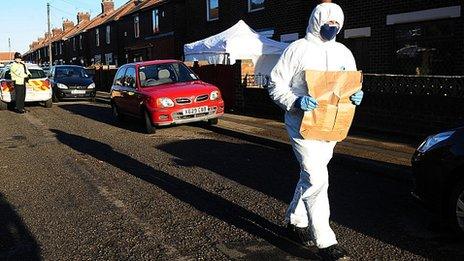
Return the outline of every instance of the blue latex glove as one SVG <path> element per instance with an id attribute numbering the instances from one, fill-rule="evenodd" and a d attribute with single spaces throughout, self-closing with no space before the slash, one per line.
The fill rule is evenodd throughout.
<path id="1" fill-rule="evenodd" d="M 350 99 L 353 103 L 354 105 L 359 106 L 361 103 L 363 99 L 364 94 L 365 93 L 361 90 L 357 92 L 350 97 Z"/>
<path id="2" fill-rule="evenodd" d="M 318 107 L 318 103 L 313 97 L 309 96 L 302 96 L 297 99 L 295 103 L 295 107 L 300 109 L 304 111 L 311 111 Z"/>

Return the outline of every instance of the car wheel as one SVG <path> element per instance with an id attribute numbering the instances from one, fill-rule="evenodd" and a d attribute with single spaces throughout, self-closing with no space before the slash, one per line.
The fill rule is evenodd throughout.
<path id="1" fill-rule="evenodd" d="M 48 99 L 50 100 L 45 101 L 44 106 L 46 108 L 52 108 L 53 104 L 53 103 L 52 99 Z"/>
<path id="2" fill-rule="evenodd" d="M 452 217 L 454 221 L 454 226 L 457 232 L 462 235 L 464 236 L 464 181 L 461 181 L 454 191 L 451 198 L 450 206 Z"/>
<path id="3" fill-rule="evenodd" d="M 59 98 L 57 97 L 55 93 L 53 93 L 52 96 L 52 101 L 55 102 L 55 103 L 60 102 Z"/>
<path id="4" fill-rule="evenodd" d="M 124 120 L 124 118 L 122 114 L 120 112 L 119 108 L 113 103 L 111 103 L 112 111 L 113 118 L 120 122 Z"/>
<path id="5" fill-rule="evenodd" d="M 8 103 L 1 101 L 0 102 L 0 110 L 7 110 L 9 108 Z"/>
<path id="6" fill-rule="evenodd" d="M 209 119 L 208 121 L 208 125 L 213 126 L 213 125 L 217 125 L 218 123 L 218 118 L 214 118 L 216 119 Z"/>
<path id="7" fill-rule="evenodd" d="M 156 129 L 152 122 L 150 115 L 146 110 L 144 113 L 145 128 L 145 132 L 148 134 L 154 134 L 156 131 Z"/>

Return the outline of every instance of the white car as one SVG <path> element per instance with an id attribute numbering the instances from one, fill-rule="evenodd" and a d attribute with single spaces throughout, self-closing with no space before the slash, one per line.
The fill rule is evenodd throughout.
<path id="1" fill-rule="evenodd" d="M 26 89 L 25 102 L 43 102 L 46 108 L 52 108 L 52 88 L 50 83 L 43 69 L 37 65 L 33 64 L 25 64 L 32 75 L 26 84 Z M 12 107 L 15 100 L 14 84 L 11 80 L 10 69 L 9 65 L 0 70 L 0 110 L 4 110 Z"/>

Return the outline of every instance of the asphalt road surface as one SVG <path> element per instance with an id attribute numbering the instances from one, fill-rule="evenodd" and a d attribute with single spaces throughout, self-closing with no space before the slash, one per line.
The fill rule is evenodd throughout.
<path id="1" fill-rule="evenodd" d="M 317 259 L 316 251 L 299 247 L 287 239 L 283 226 L 283 217 L 298 176 L 298 166 L 288 145 L 277 145 L 243 135 L 229 135 L 214 128 L 192 125 L 163 128 L 153 135 L 143 134 L 141 126 L 135 120 L 120 124 L 113 121 L 108 105 L 80 102 L 55 105 L 51 110 L 33 106 L 28 114 L 18 115 L 8 111 L 0 111 L 0 260 L 271 260 L 290 260 Z M 435 228 L 430 214 L 414 203 L 409 195 L 412 185 L 409 178 L 389 175 L 383 170 L 358 166 L 355 155 L 330 164 L 331 180 L 332 224 L 341 244 L 358 260 L 464 260 L 464 243 L 445 230 Z"/>

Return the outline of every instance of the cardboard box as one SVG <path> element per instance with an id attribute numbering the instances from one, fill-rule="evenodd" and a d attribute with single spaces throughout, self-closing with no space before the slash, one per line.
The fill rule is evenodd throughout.
<path id="1" fill-rule="evenodd" d="M 362 89 L 362 72 L 358 71 L 342 71 L 338 72 L 312 71 L 307 70 L 305 74 L 308 87 L 309 95 L 318 101 L 318 108 L 310 112 L 306 112 L 302 121 L 300 132 L 304 139 L 331 141 L 341 141 L 346 138 L 354 117 L 356 106 L 352 104 L 350 98 L 353 94 Z"/>

